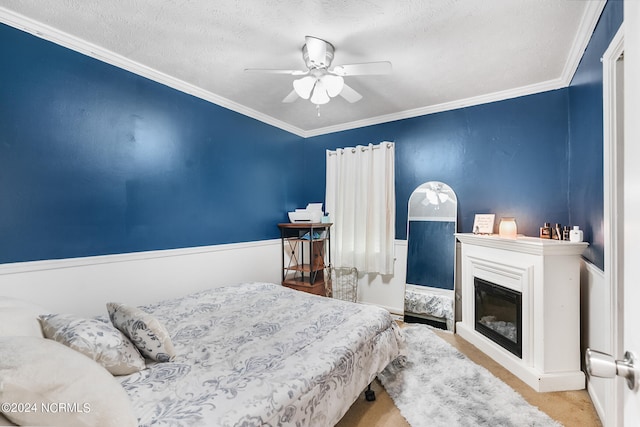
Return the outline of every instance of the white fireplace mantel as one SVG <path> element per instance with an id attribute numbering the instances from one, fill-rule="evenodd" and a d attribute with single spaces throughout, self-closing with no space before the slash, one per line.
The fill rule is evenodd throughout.
<path id="1" fill-rule="evenodd" d="M 580 367 L 580 256 L 588 244 L 583 242 L 572 242 L 519 236 L 516 240 L 492 236 L 459 233 L 455 235 L 462 244 L 461 286 L 462 290 L 462 321 L 456 324 L 456 332 L 495 360 L 537 391 L 552 391 L 584 389 L 585 377 Z M 475 330 L 475 305 L 474 276 L 522 293 L 522 358 L 518 357 Z"/>

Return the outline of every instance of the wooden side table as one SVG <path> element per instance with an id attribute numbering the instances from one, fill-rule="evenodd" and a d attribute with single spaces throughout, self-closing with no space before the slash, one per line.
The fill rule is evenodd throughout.
<path id="1" fill-rule="evenodd" d="M 330 242 L 330 228 L 333 223 L 282 223 L 278 224 L 281 233 L 282 253 L 282 285 L 294 289 L 322 296 L 326 295 L 325 283 L 330 279 L 329 269 L 331 265 Z"/>

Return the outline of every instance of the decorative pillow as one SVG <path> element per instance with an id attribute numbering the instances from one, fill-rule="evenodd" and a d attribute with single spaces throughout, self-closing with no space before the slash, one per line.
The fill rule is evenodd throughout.
<path id="1" fill-rule="evenodd" d="M 0 336 L 29 336 L 44 337 L 38 319 L 39 315 L 51 312 L 38 305 L 18 299 L 0 296 Z"/>
<path id="2" fill-rule="evenodd" d="M 86 319 L 67 314 L 53 314 L 39 317 L 45 338 L 52 339 L 73 349 L 89 357 L 99 363 L 114 375 L 126 375 L 145 369 L 145 361 L 137 349 L 125 335 L 110 324 L 96 319 Z"/>
<path id="3" fill-rule="evenodd" d="M 115 327 L 124 333 L 140 351 L 144 356 L 159 362 L 165 362 L 172 361 L 175 357 L 175 350 L 167 330 L 155 317 L 137 308 L 118 303 L 107 303 L 107 308 L 111 321 Z"/>
<path id="4" fill-rule="evenodd" d="M 52 340 L 34 337 L 0 337 L 0 393 L 1 411 L 6 418 L 19 425 L 78 426 L 112 427 L 137 426 L 137 420 L 127 394 L 118 381 L 103 367 L 81 354 Z"/>

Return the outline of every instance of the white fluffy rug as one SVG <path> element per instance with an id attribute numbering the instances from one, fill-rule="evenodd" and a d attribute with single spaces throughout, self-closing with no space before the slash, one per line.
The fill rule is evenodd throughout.
<path id="1" fill-rule="evenodd" d="M 378 377 L 400 411 L 412 427 L 507 426 L 519 427 L 526 426 L 550 426 L 557 427 L 561 425 L 545 414 L 525 401 L 524 398 L 484 368 L 476 364 L 438 336 L 426 325 L 414 324 L 402 328 L 407 344 L 407 359 L 403 367 L 398 363 L 391 363 Z"/>

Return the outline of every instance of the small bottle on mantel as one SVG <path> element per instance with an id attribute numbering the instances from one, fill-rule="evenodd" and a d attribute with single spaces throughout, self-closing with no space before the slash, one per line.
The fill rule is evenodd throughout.
<path id="1" fill-rule="evenodd" d="M 540 238 L 547 239 L 551 239 L 552 235 L 552 229 L 550 223 L 544 223 L 544 227 L 540 227 Z"/>
<path id="2" fill-rule="evenodd" d="M 570 240 L 570 236 L 571 228 L 568 226 L 564 226 L 562 236 L 562 240 L 568 241 Z"/>
<path id="3" fill-rule="evenodd" d="M 562 229 L 561 224 L 557 223 L 556 222 L 555 226 L 552 231 L 552 239 L 561 240 L 562 240 Z"/>
<path id="4" fill-rule="evenodd" d="M 572 230 L 570 232 L 570 241 L 573 242 L 582 242 L 583 240 L 583 231 L 579 229 L 579 226 L 574 226 Z"/>

